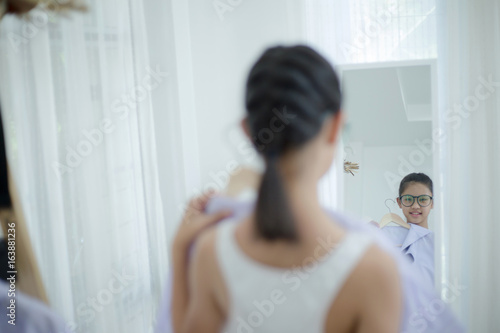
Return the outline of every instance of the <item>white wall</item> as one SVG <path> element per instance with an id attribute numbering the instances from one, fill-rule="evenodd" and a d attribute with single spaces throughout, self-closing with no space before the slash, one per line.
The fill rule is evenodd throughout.
<path id="1" fill-rule="evenodd" d="M 359 216 L 369 220 L 379 221 L 384 214 L 389 213 L 384 203 L 387 198 L 395 199 L 398 195 L 399 184 L 402 178 L 412 172 L 424 172 L 432 178 L 433 162 L 432 155 L 428 155 L 416 146 L 393 146 L 371 147 L 363 146 L 362 142 L 354 142 L 349 144 L 353 151 L 347 149 L 347 159 L 360 164 L 360 170 L 354 177 L 348 174 L 344 174 L 345 204 L 345 211 Z M 392 211 L 404 218 L 402 212 L 397 205 L 387 202 Z M 432 212 L 430 218 L 430 224 L 432 229 Z"/>
<path id="2" fill-rule="evenodd" d="M 193 125 L 198 135 L 199 160 L 201 176 L 201 189 L 212 183 L 218 184 L 213 178 L 219 178 L 219 183 L 224 181 L 223 176 L 213 177 L 209 174 L 218 174 L 235 166 L 235 161 L 248 163 L 252 158 L 253 166 L 257 164 L 252 154 L 243 154 L 236 148 L 244 139 L 238 123 L 244 114 L 244 85 L 249 68 L 266 47 L 278 44 L 297 42 L 300 38 L 296 32 L 301 24 L 294 18 L 298 8 L 294 5 L 300 1 L 281 0 L 267 1 L 261 0 L 243 1 L 233 1 L 191 0 L 189 4 L 190 38 L 193 66 L 193 74 L 196 121 Z M 234 10 L 217 13 L 213 3 L 222 3 Z"/>

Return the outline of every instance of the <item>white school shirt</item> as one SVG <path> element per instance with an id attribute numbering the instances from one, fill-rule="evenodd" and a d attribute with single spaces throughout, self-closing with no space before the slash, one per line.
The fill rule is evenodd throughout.
<path id="1" fill-rule="evenodd" d="M 387 226 L 381 229 L 381 230 L 401 252 L 409 261 L 414 268 L 421 274 L 422 283 L 427 283 L 432 288 L 434 288 L 434 233 L 426 228 L 410 223 L 410 230 L 401 226 Z"/>

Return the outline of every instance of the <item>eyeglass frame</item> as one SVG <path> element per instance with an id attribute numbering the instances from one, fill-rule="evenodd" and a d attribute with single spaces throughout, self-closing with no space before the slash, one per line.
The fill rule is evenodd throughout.
<path id="1" fill-rule="evenodd" d="M 433 197 L 429 195 L 423 195 L 415 196 L 407 194 L 408 195 L 402 195 L 398 197 L 399 201 L 403 206 L 407 207 L 411 207 L 415 203 L 415 199 L 416 201 L 420 207 L 428 207 L 431 203 L 433 199 Z M 413 201 L 409 206 L 408 206 L 404 204 L 403 203 L 401 198 L 404 196 L 408 196 L 412 197 Z M 424 206 L 421 204 L 420 205 L 419 199 L 420 197 L 424 197 L 425 196 L 430 198 L 430 202 L 428 205 Z"/>

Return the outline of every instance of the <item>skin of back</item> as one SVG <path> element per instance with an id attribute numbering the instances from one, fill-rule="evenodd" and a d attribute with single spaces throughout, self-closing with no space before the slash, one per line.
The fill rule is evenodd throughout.
<path id="1" fill-rule="evenodd" d="M 397 267 L 393 259 L 376 245 L 372 245 L 365 254 L 347 279 L 330 307 L 326 321 L 324 333 L 345 333 L 349 332 L 368 333 L 399 333 L 399 322 L 393 321 L 395 317 L 400 318 L 402 303 L 401 287 Z M 216 258 L 215 244 L 216 238 L 215 228 L 211 228 L 202 234 L 197 242 L 194 257 L 190 267 L 190 284 L 193 300 L 188 311 L 188 317 L 183 332 L 188 333 L 200 332 L 215 333 L 222 330 L 226 316 L 230 309 L 229 294 Z"/>

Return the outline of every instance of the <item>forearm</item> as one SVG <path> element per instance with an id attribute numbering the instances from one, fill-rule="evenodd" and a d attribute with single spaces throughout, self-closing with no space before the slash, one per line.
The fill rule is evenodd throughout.
<path id="1" fill-rule="evenodd" d="M 191 200 L 174 239 L 172 250 L 173 286 L 171 305 L 171 309 L 172 325 L 175 333 L 180 333 L 185 327 L 185 323 L 193 293 L 190 293 L 189 276 L 189 250 L 192 243 L 193 245 L 196 239 L 203 231 L 222 219 L 230 216 L 231 212 L 227 211 L 223 211 L 212 214 L 205 214 L 204 211 L 210 196 L 204 196 Z"/>
<path id="2" fill-rule="evenodd" d="M 183 326 L 189 303 L 188 261 L 187 250 L 182 246 L 178 246 L 174 245 L 172 258 L 173 264 L 173 288 L 171 304 L 172 318 L 172 325 L 175 333 L 180 333 Z"/>

